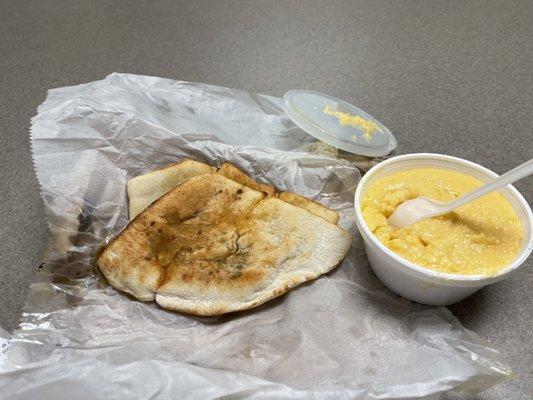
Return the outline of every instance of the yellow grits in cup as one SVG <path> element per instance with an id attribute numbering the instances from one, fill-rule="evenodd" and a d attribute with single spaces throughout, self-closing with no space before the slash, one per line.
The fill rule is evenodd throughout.
<path id="1" fill-rule="evenodd" d="M 373 182 L 364 195 L 361 207 L 363 217 L 369 229 L 382 243 L 399 256 L 413 263 L 438 272 L 466 275 L 493 275 L 509 265 L 517 256 L 520 251 L 523 234 L 523 227 L 517 214 L 507 199 L 499 193 L 494 192 L 467 204 L 446 215 L 427 219 L 400 230 L 394 229 L 388 225 L 387 220 L 397 206 L 406 200 L 422 196 L 442 202 L 448 202 L 465 194 L 482 185 L 481 181 L 462 173 L 438 168 L 415 168 L 383 177 Z"/>

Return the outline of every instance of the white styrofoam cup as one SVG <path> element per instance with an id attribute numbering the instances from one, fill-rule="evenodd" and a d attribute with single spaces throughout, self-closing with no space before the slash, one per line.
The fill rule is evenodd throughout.
<path id="1" fill-rule="evenodd" d="M 521 221 L 523 229 L 523 237 L 520 251 L 514 261 L 494 275 L 465 275 L 441 273 L 419 266 L 401 258 L 381 243 L 367 227 L 362 215 L 361 204 L 366 191 L 376 179 L 398 172 L 415 168 L 443 168 L 466 174 L 484 182 L 497 178 L 497 174 L 475 163 L 462 159 L 445 155 L 426 153 L 418 153 L 394 157 L 378 164 L 368 171 L 361 180 L 355 192 L 355 209 L 357 226 L 362 236 L 370 265 L 377 276 L 390 290 L 408 299 L 430 305 L 450 305 L 463 299 L 485 286 L 503 279 L 522 265 L 533 249 L 533 216 L 532 211 L 525 199 L 511 184 L 499 192 L 508 199 Z"/>

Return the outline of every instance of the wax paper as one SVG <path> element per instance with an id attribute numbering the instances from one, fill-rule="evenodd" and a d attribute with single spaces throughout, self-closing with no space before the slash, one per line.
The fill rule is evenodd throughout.
<path id="1" fill-rule="evenodd" d="M 345 160 L 296 127 L 284 113 L 278 98 L 207 85 L 125 74 L 112 74 L 103 80 L 82 85 L 51 90 L 32 122 L 31 138 L 34 162 L 51 231 L 51 242 L 33 282 L 20 329 L 14 333 L 0 369 L 0 398 L 150 399 L 397 399 L 434 398 L 446 390 L 481 391 L 510 375 L 499 353 L 461 325 L 445 308 L 425 307 L 398 297 L 383 287 L 369 269 L 362 242 L 354 224 L 353 193 L 361 174 L 353 161 Z M 194 317 L 163 310 L 153 303 L 142 303 L 111 288 L 94 266 L 94 259 L 100 248 L 128 224 L 126 185 L 127 179 L 187 157 L 216 165 L 229 160 L 257 180 L 310 197 L 340 212 L 340 224 L 354 236 L 353 244 L 343 263 L 335 270 L 253 310 L 211 318 Z"/>

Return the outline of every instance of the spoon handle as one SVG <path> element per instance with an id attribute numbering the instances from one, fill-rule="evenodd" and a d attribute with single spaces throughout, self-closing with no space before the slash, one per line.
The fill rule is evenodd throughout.
<path id="1" fill-rule="evenodd" d="M 533 159 L 530 160 L 522 164 L 502 175 L 493 181 L 465 195 L 454 201 L 450 202 L 447 208 L 450 211 L 462 205 L 480 197 L 488 193 L 501 188 L 507 185 L 530 175 L 533 174 Z"/>

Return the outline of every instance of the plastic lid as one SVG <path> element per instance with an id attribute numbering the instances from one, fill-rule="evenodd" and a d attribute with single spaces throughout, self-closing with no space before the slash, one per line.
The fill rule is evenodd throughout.
<path id="1" fill-rule="evenodd" d="M 382 124 L 371 116 L 354 106 L 339 99 L 315 92 L 303 90 L 293 90 L 284 94 L 283 99 L 285 112 L 294 123 L 306 132 L 325 143 L 354 154 L 373 157 L 386 155 L 396 148 L 397 142 L 391 132 Z"/>

